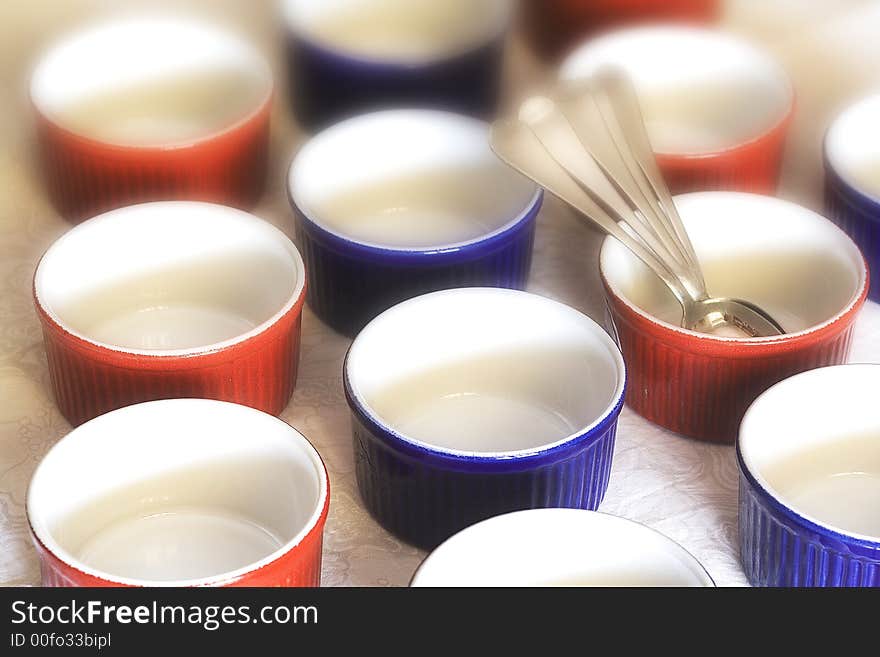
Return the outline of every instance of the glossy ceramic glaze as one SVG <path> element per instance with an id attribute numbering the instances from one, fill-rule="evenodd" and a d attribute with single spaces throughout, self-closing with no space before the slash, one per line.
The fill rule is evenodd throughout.
<path id="1" fill-rule="evenodd" d="M 362 112 L 397 106 L 417 106 L 438 107 L 480 116 L 492 115 L 498 100 L 504 40 L 513 5 L 509 0 L 482 0 L 461 4 L 460 28 L 449 29 L 449 43 L 437 43 L 432 51 L 416 54 L 385 52 L 374 54 L 343 42 L 329 41 L 320 35 L 316 25 L 338 13 L 356 11 L 371 4 L 380 4 L 382 0 L 280 0 L 280 10 L 287 29 L 287 60 L 290 82 L 291 104 L 300 123 L 308 129 L 314 130 Z M 419 12 L 436 4 L 430 0 L 416 0 L 400 4 L 399 12 Z M 463 43 L 457 43 L 457 35 L 466 30 L 474 36 Z"/>
<path id="2" fill-rule="evenodd" d="M 488 126 L 480 121 L 452 113 L 430 110 L 391 110 L 369 114 L 339 123 L 313 137 L 296 155 L 288 175 L 289 198 L 297 221 L 298 237 L 310 275 L 308 302 L 318 317 L 335 329 L 351 336 L 379 313 L 398 302 L 430 291 L 465 286 L 525 287 L 531 263 L 536 220 L 543 197 L 540 188 L 507 168 L 491 151 L 488 144 Z M 503 179 L 503 186 L 495 185 L 486 195 L 504 195 L 494 225 L 475 238 L 457 242 L 436 243 L 420 247 L 405 247 L 363 241 L 339 232 L 317 214 L 323 198 L 349 188 L 396 179 L 416 171 L 439 172 L 476 166 L 488 167 Z M 508 216 L 503 213 L 510 208 L 516 209 Z"/>
<path id="3" fill-rule="evenodd" d="M 497 514 L 520 509 L 544 507 L 597 508 L 608 485 L 618 415 L 622 407 L 625 384 L 624 362 L 614 341 L 593 321 L 564 304 L 524 292 L 491 288 L 469 288 L 436 292 L 403 302 L 377 317 L 359 334 L 348 353 L 344 367 L 344 387 L 353 418 L 355 460 L 359 491 L 370 513 L 385 527 L 412 544 L 431 548 L 468 525 Z M 400 430 L 401 414 L 420 407 L 422 390 L 433 395 L 441 382 L 446 398 L 475 394 L 496 404 L 500 400 L 532 419 L 551 413 L 568 427 L 539 430 L 509 427 L 510 437 L 496 430 L 506 416 L 475 413 L 465 405 L 443 417 L 444 437 L 425 423 L 408 423 L 413 433 Z M 398 408 L 383 403 L 383 390 L 399 390 L 402 384 L 408 400 Z"/>
<path id="4" fill-rule="evenodd" d="M 76 222 L 110 209 L 144 201 L 182 199 L 209 201 L 245 208 L 253 206 L 261 195 L 265 180 L 273 80 L 268 64 L 252 47 L 219 28 L 180 18 L 142 18 L 118 20 L 83 28 L 56 44 L 38 63 L 31 78 L 30 93 L 33 104 L 49 196 L 61 215 Z M 105 142 L 91 134 L 81 134 L 64 127 L 57 118 L 68 106 L 113 89 L 123 90 L 137 84 L 183 76 L 193 79 L 220 71 L 234 71 L 248 76 L 263 88 L 252 108 L 232 124 L 199 138 L 146 145 Z"/>
<path id="5" fill-rule="evenodd" d="M 612 238 L 606 239 L 600 255 L 600 269 L 629 373 L 628 405 L 646 418 L 677 433 L 706 440 L 732 442 L 746 408 L 759 394 L 782 379 L 808 369 L 847 362 L 854 323 L 867 295 L 868 274 L 864 260 L 855 244 L 829 220 L 795 204 L 766 196 L 721 192 L 706 192 L 677 196 L 676 203 L 702 265 L 711 294 L 749 299 L 768 311 L 788 332 L 783 336 L 767 338 L 729 338 L 693 332 L 678 327 L 680 309 L 671 294 L 653 274 Z"/>
<path id="6" fill-rule="evenodd" d="M 541 55 L 552 58 L 559 55 L 580 39 L 611 29 L 644 23 L 665 22 L 679 22 L 700 24 L 715 22 L 721 13 L 721 0 L 524 0 L 523 5 L 523 26 L 533 45 Z"/>
<path id="7" fill-rule="evenodd" d="M 784 474 L 790 479 L 805 478 L 805 484 L 817 466 L 815 454 L 833 454 L 847 448 L 853 438 L 863 438 L 869 447 L 866 457 L 843 468 L 847 474 L 857 473 L 862 477 L 880 477 L 880 414 L 874 397 L 880 377 L 880 366 L 861 364 L 818 369 L 797 375 L 773 386 L 754 402 L 744 417 L 737 442 L 737 453 L 740 472 L 740 501 L 739 524 L 742 567 L 754 586 L 880 586 L 880 531 L 868 534 L 842 527 L 828 514 L 836 506 L 842 511 L 863 508 L 866 519 L 876 512 L 877 498 L 863 494 L 879 489 L 875 478 L 872 487 L 851 488 L 848 499 L 823 500 L 819 515 L 812 509 L 807 509 L 780 480 L 779 463 L 793 463 L 795 470 Z M 845 454 L 835 454 L 834 459 L 843 458 Z"/>
<path id="8" fill-rule="evenodd" d="M 70 432 L 49 451 L 35 471 L 28 490 L 27 511 L 29 524 L 41 561 L 43 584 L 49 586 L 317 586 L 320 581 L 322 535 L 329 504 L 329 480 L 319 454 L 303 436 L 279 419 L 249 408 L 224 402 L 196 399 L 175 399 L 136 404 L 101 416 Z M 264 557 L 230 572 L 220 572 L 194 579 L 156 581 L 97 570 L 78 558 L 64 518 L 100 506 L 110 493 L 110 508 L 100 510 L 110 518 L 133 510 L 113 503 L 123 497 L 133 508 L 161 512 L 165 505 L 191 505 L 197 498 L 199 505 L 228 510 L 278 535 L 280 547 Z M 180 557 L 177 541 L 169 539 L 169 546 L 156 545 L 158 559 L 173 560 Z M 189 486 L 173 488 L 173 473 L 188 473 Z M 125 498 L 126 489 L 139 486 L 138 497 Z M 213 551 L 223 551 L 223 544 L 216 544 Z M 223 476 L 211 477 L 215 470 Z M 213 555 L 202 555 L 207 562 Z"/>
<path id="9" fill-rule="evenodd" d="M 305 267 L 294 245 L 279 229 L 247 213 L 224 206 L 193 202 L 155 202 L 119 209 L 79 224 L 54 243 L 41 258 L 34 277 L 35 304 L 42 324 L 53 389 L 60 410 L 74 426 L 117 407 L 167 397 L 205 397 L 245 404 L 273 414 L 281 413 L 293 391 L 298 365 L 302 308 L 305 298 Z M 121 309 L 110 324 L 95 324 L 92 318 Z M 102 341 L 122 333 L 130 340 L 122 344 Z M 224 339 L 199 344 L 198 338 L 210 335 Z M 144 321 L 155 312 L 157 321 Z M 167 313 L 177 307 L 183 315 Z M 210 325 L 222 319 L 220 328 Z"/>
<path id="10" fill-rule="evenodd" d="M 772 194 L 776 189 L 785 138 L 794 108 L 794 92 L 790 79 L 778 63 L 746 42 L 720 32 L 694 27 L 663 25 L 620 30 L 586 42 L 567 57 L 560 68 L 560 78 L 565 82 L 578 80 L 607 65 L 619 66 L 632 77 L 640 96 L 643 112 L 661 169 L 673 193 L 707 190 L 725 190 Z"/>
<path id="11" fill-rule="evenodd" d="M 878 177 L 878 164 L 880 160 L 880 142 L 875 133 L 875 125 L 880 112 L 880 96 L 873 96 L 862 100 L 846 109 L 834 122 L 826 135 L 824 146 L 825 178 L 825 203 L 827 214 L 847 232 L 859 246 L 872 270 L 880 266 L 880 193 Z M 880 288 L 873 286 L 869 293 L 871 300 L 880 300 Z"/>
<path id="12" fill-rule="evenodd" d="M 445 541 L 432 552 L 415 573 L 410 586 L 423 587 L 453 586 L 464 587 L 525 586 L 680 586 L 713 587 L 714 583 L 709 575 L 694 557 L 675 542 L 650 528 L 620 517 L 578 509 L 532 509 L 493 517 L 466 528 Z"/>

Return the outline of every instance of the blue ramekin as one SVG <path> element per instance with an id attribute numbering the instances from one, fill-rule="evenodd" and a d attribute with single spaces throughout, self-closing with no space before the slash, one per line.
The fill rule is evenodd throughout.
<path id="1" fill-rule="evenodd" d="M 625 367 L 617 344 L 595 322 L 568 306 L 530 293 L 494 288 L 465 288 L 432 293 L 398 304 L 372 321 L 353 342 L 344 365 L 344 389 L 352 414 L 353 441 L 358 487 L 367 509 L 381 525 L 407 542 L 429 549 L 463 528 L 492 516 L 515 510 L 550 507 L 597 509 L 608 487 L 618 417 L 622 408 L 625 385 Z M 468 381 L 459 381 L 463 392 L 486 372 L 477 371 L 486 352 L 530 355 L 535 349 L 563 347 L 564 366 L 541 360 L 540 370 L 533 365 L 524 374 L 554 400 L 553 413 L 576 415 L 566 404 L 588 404 L 592 412 L 568 423 L 579 428 L 561 440 L 513 450 L 464 451 L 430 444 L 401 433 L 372 407 L 377 377 L 392 381 L 401 373 L 421 372 L 419 381 L 429 381 L 443 365 L 462 360 L 473 370 Z M 492 373 L 493 386 L 519 385 L 515 376 Z"/>
<path id="2" fill-rule="evenodd" d="M 880 115 L 880 94 L 864 99 L 850 106 L 835 119 L 825 136 L 824 145 L 825 185 L 825 207 L 827 216 L 847 232 L 863 253 L 870 270 L 880 269 L 880 197 L 869 191 L 860 188 L 851 175 L 852 167 L 876 162 L 876 170 L 880 175 L 880 140 L 876 128 Z M 870 300 L 880 301 L 880 286 L 870 286 L 869 295 Z"/>
<path id="3" fill-rule="evenodd" d="M 829 367 L 808 371 L 785 380 L 769 389 L 754 402 L 744 418 L 737 444 L 737 457 L 739 469 L 739 518 L 740 558 L 746 576 L 753 586 L 792 587 L 880 587 L 880 536 L 869 536 L 840 529 L 797 508 L 764 475 L 768 463 L 783 456 L 795 456 L 820 444 L 827 445 L 837 440 L 868 434 L 880 435 L 880 408 L 876 403 L 876 390 L 880 381 L 880 364 L 860 364 Z"/>
<path id="4" fill-rule="evenodd" d="M 504 43 L 512 12 L 511 0 L 481 0 L 487 7 L 485 16 L 472 18 L 486 23 L 479 40 L 469 45 L 418 59 L 374 57 L 324 42 L 310 33 L 309 25 L 326 13 L 346 8 L 347 2 L 328 3 L 323 0 L 281 0 L 287 29 L 286 52 L 291 106 L 299 123 L 311 131 L 362 112 L 402 105 L 442 108 L 482 117 L 492 116 L 498 104 Z"/>
<path id="5" fill-rule="evenodd" d="M 322 321 L 343 334 L 352 336 L 380 312 L 405 299 L 441 289 L 476 286 L 524 289 L 530 271 L 536 222 L 543 198 L 543 190 L 506 167 L 491 151 L 488 142 L 488 125 L 470 117 L 438 110 L 400 109 L 376 112 L 349 119 L 326 129 L 308 141 L 294 158 L 288 177 L 288 197 L 296 219 L 297 240 L 309 273 L 308 305 Z M 417 166 L 449 167 L 451 162 L 467 163 L 473 161 L 499 168 L 497 173 L 510 183 L 509 193 L 523 200 L 515 217 L 500 217 L 497 228 L 469 241 L 418 248 L 392 247 L 357 240 L 329 229 L 309 208 L 308 196 L 316 189 L 339 188 L 347 180 L 371 175 L 383 167 L 391 174 Z"/>

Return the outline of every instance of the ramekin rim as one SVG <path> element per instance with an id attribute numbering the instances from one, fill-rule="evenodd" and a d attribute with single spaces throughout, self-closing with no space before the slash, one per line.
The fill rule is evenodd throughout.
<path id="1" fill-rule="evenodd" d="M 880 105 L 880 91 L 861 97 L 848 105 L 838 113 L 824 131 L 822 139 L 822 152 L 823 164 L 827 172 L 838 182 L 855 196 L 856 202 L 876 208 L 880 213 L 880 194 L 875 194 L 862 189 L 856 184 L 839 168 L 834 164 L 829 145 L 830 137 L 833 130 L 839 126 L 849 112 L 855 110 L 859 107 L 872 101 Z M 880 221 L 879 218 L 873 221 Z"/>
<path id="2" fill-rule="evenodd" d="M 50 245 L 39 259 L 32 280 L 32 295 L 40 317 L 50 321 L 52 326 L 66 335 L 71 336 L 97 350 L 133 357 L 156 359 L 172 359 L 202 356 L 223 351 L 257 338 L 268 331 L 304 301 L 307 287 L 305 265 L 302 256 L 293 241 L 275 225 L 252 214 L 229 206 L 199 201 L 155 201 L 117 208 L 88 219 L 68 230 Z M 80 228 L 96 220 L 105 221 L 107 217 L 117 214 L 124 214 L 133 209 L 145 206 L 170 205 L 195 205 L 206 206 L 232 214 L 243 215 L 260 222 L 276 236 L 292 257 L 296 279 L 292 291 L 284 305 L 271 316 L 248 331 L 229 339 L 195 347 L 175 349 L 136 349 L 98 341 L 72 328 L 41 301 L 38 286 L 38 275 L 44 260 L 51 250 Z"/>
<path id="3" fill-rule="evenodd" d="M 797 102 L 796 93 L 792 84 L 790 98 L 786 110 L 779 120 L 763 131 L 748 139 L 736 143 L 724 148 L 690 153 L 686 152 L 677 153 L 673 152 L 658 151 L 654 154 L 663 163 L 674 165 L 679 162 L 686 163 L 705 161 L 736 154 L 747 150 L 760 143 L 766 142 L 787 128 L 793 120 L 796 112 Z"/>
<path id="4" fill-rule="evenodd" d="M 607 518 L 612 518 L 636 525 L 659 536 L 669 547 L 673 548 L 691 564 L 696 566 L 695 572 L 702 580 L 702 587 L 717 588 L 717 584 L 702 562 L 696 558 L 694 554 L 674 539 L 647 524 L 621 516 L 601 511 L 576 508 L 554 507 L 545 507 L 533 509 L 522 509 L 508 512 L 487 518 L 465 528 L 448 537 L 427 554 L 411 576 L 408 586 L 412 587 L 423 568 L 430 558 L 445 544 L 451 541 L 463 532 L 473 527 L 492 520 L 496 518 L 510 515 L 551 510 L 555 512 L 568 512 L 598 514 Z"/>
<path id="5" fill-rule="evenodd" d="M 289 0 L 279 0 L 281 17 L 288 34 L 297 42 L 305 45 L 325 58 L 337 61 L 350 66 L 377 70 L 414 72 L 424 69 L 448 65 L 471 56 L 503 40 L 512 23 L 514 12 L 514 3 L 510 0 L 498 0 L 501 14 L 492 28 L 488 30 L 477 40 L 460 48 L 452 49 L 436 56 L 407 59 L 395 57 L 372 56 L 341 48 L 334 48 L 332 44 L 325 43 L 320 39 L 316 39 L 294 21 L 288 8 Z"/>
<path id="6" fill-rule="evenodd" d="M 464 291 L 471 293 L 479 291 L 512 296 L 521 295 L 535 296 L 579 314 L 592 334 L 597 334 L 615 362 L 617 373 L 617 382 L 609 404 L 590 424 L 554 442 L 531 448 L 494 452 L 470 452 L 462 450 L 440 448 L 407 436 L 386 425 L 354 388 L 349 372 L 350 356 L 358 337 L 353 340 L 346 353 L 343 364 L 343 387 L 349 407 L 359 420 L 363 421 L 383 436 L 392 440 L 397 448 L 416 458 L 432 458 L 467 466 L 505 466 L 515 467 L 527 465 L 531 461 L 547 459 L 580 443 L 599 440 L 617 419 L 624 405 L 627 377 L 625 362 L 618 346 L 610 335 L 593 319 L 568 305 L 550 298 L 524 291 L 504 288 L 480 287 L 447 289 L 422 295 L 396 304 L 393 308 L 431 296 L 446 296 Z M 382 316 L 384 312 L 366 324 L 371 324 Z"/>
<path id="7" fill-rule="evenodd" d="M 369 112 L 344 119 L 309 137 L 291 157 L 285 180 L 285 189 L 288 202 L 296 218 L 310 230 L 326 240 L 343 248 L 378 257 L 401 259 L 417 259 L 434 258 L 459 254 L 475 249 L 481 249 L 504 240 L 537 215 L 543 203 L 544 188 L 525 178 L 523 183 L 531 186 L 534 190 L 525 205 L 509 220 L 497 228 L 472 239 L 427 247 L 394 247 L 355 239 L 335 231 L 324 225 L 298 203 L 293 192 L 294 170 L 298 163 L 300 155 L 307 145 L 327 131 L 344 124 L 363 120 L 380 115 L 387 116 L 417 114 L 427 117 L 432 116 L 484 124 L 485 122 L 470 116 L 453 111 L 415 106 L 406 106 Z M 507 166 L 498 161 L 499 167 Z"/>
<path id="8" fill-rule="evenodd" d="M 115 576 L 90 567 L 73 557 L 54 540 L 46 541 L 44 533 L 37 530 L 32 518 L 30 491 L 42 463 L 64 439 L 87 425 L 90 421 L 73 428 L 47 451 L 36 468 L 27 487 L 25 506 L 28 527 L 32 535 L 49 555 L 61 562 L 64 566 L 89 577 L 125 586 L 150 587 L 196 587 L 221 586 L 236 582 L 276 562 L 297 548 L 315 531 L 321 530 L 329 510 L 330 492 L 329 474 L 322 458 L 316 448 L 299 430 L 280 418 L 250 407 L 225 401 L 200 398 L 175 398 L 143 402 L 110 411 L 104 415 L 122 412 L 134 406 L 152 404 L 206 402 L 212 405 L 220 404 L 238 407 L 264 415 L 286 426 L 285 431 L 291 434 L 308 457 L 315 471 L 318 482 L 318 498 L 315 504 L 315 509 L 295 536 L 264 558 L 237 569 L 208 577 L 179 580 L 147 580 Z"/>
<path id="9" fill-rule="evenodd" d="M 145 14 L 145 18 L 191 25 L 210 29 L 236 41 L 247 49 L 259 65 L 265 92 L 255 104 L 253 109 L 227 126 L 195 138 L 156 144 L 131 144 L 100 139 L 71 129 L 54 119 L 40 104 L 35 97 L 33 85 L 38 70 L 55 48 L 62 46 L 69 40 L 88 31 L 102 28 L 123 26 L 132 22 L 133 16 L 116 17 L 96 21 L 86 26 L 63 35 L 43 52 L 31 69 L 28 81 L 28 99 L 33 110 L 40 119 L 68 138 L 93 147 L 120 152 L 140 154 L 156 154 L 180 152 L 214 143 L 251 125 L 264 115 L 269 119 L 276 88 L 275 76 L 267 59 L 250 41 L 216 23 L 199 21 L 191 18 Z"/>
<path id="10" fill-rule="evenodd" d="M 612 37 L 624 32 L 671 29 L 720 36 L 747 48 L 760 55 L 765 64 L 772 65 L 780 75 L 780 79 L 785 82 L 787 101 L 779 118 L 768 127 L 752 137 L 722 148 L 689 152 L 655 151 L 655 156 L 673 165 L 703 161 L 731 155 L 747 150 L 756 144 L 766 141 L 785 129 L 792 122 L 797 106 L 797 92 L 791 74 L 780 61 L 758 46 L 751 40 L 726 31 L 699 26 L 672 22 L 663 22 L 617 28 L 603 34 L 600 38 Z M 579 50 L 586 48 L 591 42 L 580 41 L 562 59 L 560 70 L 566 61 Z"/>

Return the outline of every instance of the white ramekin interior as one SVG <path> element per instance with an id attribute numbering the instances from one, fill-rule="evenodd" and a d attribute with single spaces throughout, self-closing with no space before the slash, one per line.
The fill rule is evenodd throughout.
<path id="1" fill-rule="evenodd" d="M 818 466 L 857 472 L 880 473 L 880 429 L 880 408 L 876 400 L 880 374 L 880 364 L 853 364 L 815 369 L 789 378 L 768 389 L 750 406 L 741 424 L 738 441 L 739 450 L 747 470 L 766 490 L 785 506 L 813 522 L 837 532 L 880 543 L 880 535 L 867 536 L 836 527 L 827 519 L 814 516 L 794 504 L 780 488 L 779 476 L 794 477 L 798 474 L 788 469 L 783 472 L 778 466 L 788 464 L 803 470 L 803 477 L 811 477 Z M 845 452 L 849 440 L 867 438 L 866 444 L 874 446 L 867 462 L 859 460 L 863 455 L 852 457 Z M 839 501 L 842 506 L 863 506 L 875 503 L 871 500 L 848 499 Z M 876 507 L 867 507 L 868 511 L 877 511 Z"/>
<path id="2" fill-rule="evenodd" d="M 38 265 L 34 282 L 37 301 L 53 320 L 77 337 L 115 350 L 156 355 L 175 355 L 212 350 L 238 342 L 264 330 L 292 307 L 301 294 L 306 279 L 302 259 L 292 242 L 278 229 L 253 215 L 225 206 L 196 202 L 179 201 L 146 203 L 114 210 L 75 226 L 49 248 Z M 177 304 L 198 308 L 243 330 L 220 341 L 194 345 L 182 342 L 216 334 L 217 326 L 205 325 L 176 326 L 177 332 L 156 327 L 147 335 L 135 336 L 142 344 L 108 344 L 90 334 L 90 329 L 121 314 L 158 310 Z"/>
<path id="3" fill-rule="evenodd" d="M 434 0 L 280 0 L 283 14 L 289 26 L 294 32 L 328 49 L 361 59 L 391 62 L 406 65 L 442 60 L 480 46 L 498 37 L 507 28 L 513 9 L 512 0 L 447 0 L 439 3 Z M 344 33 L 329 32 L 321 25 L 336 20 L 341 16 L 356 17 L 362 19 L 357 29 L 378 29 L 362 23 L 366 21 L 394 18 L 394 29 L 388 29 L 383 26 L 382 35 L 401 34 L 396 44 L 392 38 L 378 47 L 346 39 Z M 424 26 L 436 27 L 446 36 L 429 45 L 421 43 L 416 53 L 412 51 L 413 34 L 423 33 Z"/>
<path id="4" fill-rule="evenodd" d="M 856 303 L 867 283 L 867 273 L 862 255 L 856 245 L 833 223 L 813 212 L 790 202 L 766 196 L 729 192 L 701 192 L 677 196 L 675 202 L 703 267 L 709 293 L 715 297 L 733 297 L 753 302 L 766 310 L 790 334 L 814 329 L 835 319 Z M 641 313 L 680 331 L 681 307 L 661 281 L 614 238 L 606 238 L 601 251 L 600 268 L 613 293 Z M 723 340 L 739 339 L 689 332 L 701 338 Z"/>
<path id="5" fill-rule="evenodd" d="M 55 120 L 73 105 L 115 90 L 123 91 L 141 85 L 177 79 L 188 79 L 220 73 L 233 73 L 243 75 L 264 91 L 259 95 L 254 95 L 256 101 L 249 113 L 255 112 L 266 103 L 273 89 L 272 73 L 267 61 L 251 46 L 218 26 L 180 17 L 164 16 L 145 16 L 116 19 L 84 27 L 65 38 L 47 52 L 37 64 L 31 77 L 30 90 L 31 98 L 37 109 L 45 116 Z M 245 121 L 250 114 L 244 114 L 238 121 Z"/>
<path id="6" fill-rule="evenodd" d="M 536 509 L 516 512 L 494 517 L 466 528 L 436 548 L 418 569 L 412 581 L 412 586 L 452 586 L 471 587 L 518 586 L 714 586 L 713 581 L 696 559 L 675 542 L 659 533 L 642 525 L 616 516 L 576 509 Z"/>
<path id="7" fill-rule="evenodd" d="M 325 469 L 316 451 L 301 434 L 275 417 L 247 407 L 213 400 L 173 399 L 133 405 L 102 415 L 76 428 L 49 451 L 35 471 L 27 495 L 27 515 L 35 535 L 56 557 L 84 572 L 119 583 L 146 585 L 196 585 L 231 579 L 269 563 L 294 547 L 316 525 L 328 494 Z M 133 513 L 147 513 L 169 508 L 208 507 L 243 517 L 275 535 L 284 545 L 263 559 L 236 571 L 221 573 L 195 581 L 140 581 L 93 569 L 76 558 L 78 546 L 103 527 L 66 524 L 71 514 L 84 519 L 83 509 L 95 509 L 95 518 L 110 520 Z M 115 499 L 126 499 L 127 505 L 114 505 Z"/>
<path id="8" fill-rule="evenodd" d="M 465 288 L 432 293 L 406 301 L 384 312 L 365 327 L 352 344 L 346 363 L 346 375 L 357 404 L 374 419 L 409 442 L 447 453 L 500 457 L 523 454 L 562 443 L 601 421 L 611 413 L 623 395 L 625 372 L 621 354 L 612 339 L 590 318 L 565 305 L 531 293 L 495 288 Z M 476 444 L 469 449 L 429 444 L 396 428 L 401 416 L 428 398 L 471 394 L 485 394 L 504 399 L 513 399 L 553 413 L 573 430 L 567 438 L 549 441 L 542 435 L 511 437 Z"/>
<path id="9" fill-rule="evenodd" d="M 517 223 L 533 205 L 540 192 L 536 185 L 508 167 L 493 154 L 488 142 L 489 128 L 484 122 L 450 112 L 422 109 L 402 109 L 375 112 L 346 120 L 327 129 L 310 139 L 295 157 L 288 175 L 290 198 L 309 219 L 328 231 L 349 240 L 376 247 L 403 250 L 442 250 L 485 239 Z M 331 216 L 320 216 L 319 208 L 327 199 L 344 192 L 416 176 L 447 173 L 456 169 L 477 170 L 488 176 L 486 194 L 498 200 L 498 212 L 492 216 L 479 216 L 481 220 L 494 222 L 477 238 L 458 242 L 432 243 L 414 232 L 411 243 L 402 245 L 367 239 L 361 233 L 354 237 L 344 223 Z M 455 203 L 453 198 L 437 201 L 444 204 Z"/>
<path id="10" fill-rule="evenodd" d="M 793 101 L 793 89 L 788 75 L 774 60 L 749 44 L 725 33 L 694 27 L 666 25 L 623 29 L 589 41 L 572 53 L 562 64 L 560 76 L 564 82 L 586 77 L 607 65 L 623 68 L 631 76 L 639 94 L 643 111 L 655 151 L 666 154 L 695 154 L 725 150 L 755 139 L 779 124 L 789 112 Z"/>
<path id="11" fill-rule="evenodd" d="M 863 193 L 876 199 L 880 199 L 880 137 L 877 130 L 878 119 L 880 119 L 880 95 L 875 95 L 864 99 L 846 109 L 832 124 L 826 136 L 825 151 L 828 163 L 848 184 Z M 876 180 L 872 185 L 865 185 L 865 179 Z"/>

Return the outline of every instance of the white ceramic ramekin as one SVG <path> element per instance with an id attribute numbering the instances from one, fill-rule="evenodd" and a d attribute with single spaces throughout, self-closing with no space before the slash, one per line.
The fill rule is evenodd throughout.
<path id="1" fill-rule="evenodd" d="M 674 586 L 713 587 L 714 581 L 695 558 L 677 543 L 644 525 L 612 515 L 575 509 L 540 509 L 516 512 L 494 517 L 467 528 L 450 538 L 431 553 L 414 574 L 411 585 L 421 587 L 455 586 L 462 587 L 530 586 Z"/>
<path id="2" fill-rule="evenodd" d="M 850 238 L 829 220 L 794 203 L 767 196 L 729 192 L 704 192 L 676 196 L 676 203 L 703 267 L 711 296 L 740 298 L 756 303 L 777 320 L 788 333 L 764 338 L 727 337 L 690 331 L 680 327 L 681 306 L 652 272 L 612 238 L 607 238 L 600 253 L 600 271 L 627 364 L 630 381 L 627 402 L 631 408 L 648 419 L 678 433 L 706 440 L 732 442 L 747 407 L 759 394 L 782 379 L 807 369 L 846 362 L 849 355 L 853 326 L 867 295 L 868 273 L 863 256 Z"/>
<path id="3" fill-rule="evenodd" d="M 543 190 L 502 163 L 488 146 L 489 127 L 485 122 L 455 113 L 425 109 L 395 109 L 361 115 L 332 126 L 312 137 L 298 152 L 288 173 L 288 194 L 297 222 L 298 238 L 311 276 L 307 302 L 318 317 L 340 332 L 353 335 L 380 312 L 405 299 L 442 289 L 470 286 L 525 288 L 530 268 L 537 218 L 543 199 Z M 356 231 L 327 215 L 327 200 L 337 195 L 390 186 L 389 209 L 401 208 L 405 214 L 409 203 L 418 203 L 435 229 L 413 230 L 406 241 L 389 239 L 387 233 L 377 235 L 363 227 Z M 395 192 L 403 185 L 433 185 L 443 192 L 439 197 L 415 202 L 407 198 L 395 199 Z M 451 220 L 466 225 L 468 234 L 438 233 L 435 225 L 451 215 Z M 475 189 L 467 174 L 486 180 Z M 467 199 L 459 208 L 454 194 Z M 455 177 L 459 171 L 467 172 L 463 181 Z"/>
<path id="4" fill-rule="evenodd" d="M 286 31 L 287 58 L 292 106 L 299 122 L 312 131 L 336 121 L 373 110 L 406 106 L 443 108 L 478 116 L 491 116 L 498 104 L 505 37 L 515 8 L 514 0 L 469 0 L 465 2 L 438 2 L 434 0 L 280 0 L 280 9 Z M 369 45 L 363 37 L 372 31 L 385 31 L 382 40 Z M 327 29 L 328 23 L 338 23 L 340 19 L 348 21 L 347 29 Z M 436 38 L 423 36 L 421 30 L 434 30 Z M 352 14 L 360 24 L 352 26 Z"/>
<path id="5" fill-rule="evenodd" d="M 560 72 L 561 80 L 570 82 L 587 76 L 604 66 L 620 67 L 631 76 L 638 92 L 647 126 L 660 166 L 673 193 L 717 189 L 772 194 L 775 190 L 781 164 L 784 142 L 794 109 L 795 98 L 792 84 L 785 70 L 769 56 L 745 41 L 721 31 L 669 24 L 621 29 L 587 41 L 563 62 Z"/>
<path id="6" fill-rule="evenodd" d="M 219 26 L 179 16 L 149 15 L 114 19 L 83 26 L 51 47 L 38 62 L 31 77 L 30 94 L 35 114 L 49 196 L 62 216 L 76 222 L 115 208 L 154 200 L 198 200 L 245 208 L 253 207 L 264 190 L 268 155 L 269 129 L 274 83 L 269 63 L 253 46 Z M 203 130 L 163 133 L 169 119 L 151 122 L 152 137 L 144 141 L 114 134 L 106 135 L 80 123 L 68 124 L 64 114 L 78 103 L 116 93 L 122 94 L 174 80 L 176 84 L 194 85 L 217 74 L 239 77 L 236 87 L 247 85 L 248 91 L 240 94 L 242 109 L 208 123 Z"/>
<path id="7" fill-rule="evenodd" d="M 316 586 L 320 580 L 322 534 L 329 504 L 329 480 L 319 454 L 301 434 L 277 418 L 248 407 L 213 400 L 177 399 L 136 404 L 98 417 L 69 433 L 48 452 L 33 475 L 27 494 L 27 515 L 40 557 L 44 584 L 55 586 Z M 179 531 L 163 536 L 142 532 L 127 542 L 119 540 L 119 522 L 179 513 Z M 90 562 L 95 537 L 106 537 L 113 531 L 111 542 L 102 542 L 103 556 L 126 573 L 108 571 Z M 222 564 L 234 564 L 244 548 L 249 553 L 271 543 L 270 552 L 229 569 L 214 570 Z M 107 554 L 107 545 L 125 546 L 126 553 Z M 187 522 L 198 522 L 199 529 L 187 530 Z M 254 531 L 261 541 L 254 547 Z"/>
<path id="8" fill-rule="evenodd" d="M 56 241 L 44 254 L 34 276 L 34 299 L 43 330 L 55 398 L 63 414 L 74 425 L 126 404 L 172 397 L 204 397 L 244 404 L 278 415 L 292 396 L 298 365 L 302 310 L 305 298 L 305 268 L 297 249 L 287 236 L 269 223 L 243 211 L 221 205 L 180 201 L 147 203 L 118 209 L 79 224 Z"/>
<path id="9" fill-rule="evenodd" d="M 783 586 L 880 587 L 880 407 L 875 400 L 880 379 L 880 364 L 855 364 L 817 369 L 791 377 L 768 389 L 751 405 L 742 422 L 737 444 L 738 465 L 740 469 L 739 528 L 742 566 L 751 583 L 757 586 Z"/>
<path id="10" fill-rule="evenodd" d="M 533 294 L 495 288 L 465 288 L 432 293 L 398 304 L 372 321 L 358 336 L 349 350 L 344 367 L 345 392 L 352 412 L 356 470 L 360 493 L 371 514 L 385 527 L 412 543 L 430 548 L 469 524 L 506 511 L 542 507 L 596 508 L 604 497 L 609 478 L 618 418 L 626 385 L 624 362 L 613 339 L 591 319 L 564 304 Z"/>

